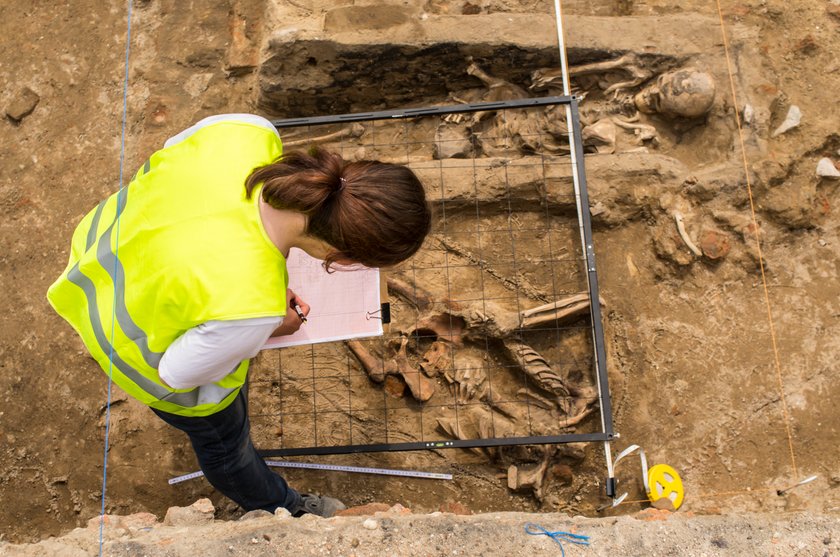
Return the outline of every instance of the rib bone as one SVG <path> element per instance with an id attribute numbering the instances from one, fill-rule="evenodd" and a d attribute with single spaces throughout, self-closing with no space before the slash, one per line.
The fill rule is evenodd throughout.
<path id="1" fill-rule="evenodd" d="M 568 388 L 562 378 L 552 370 L 544 358 L 531 347 L 518 341 L 506 340 L 504 345 L 510 356 L 525 373 L 530 378 L 542 389 L 559 397 L 568 397 L 570 393 Z"/>

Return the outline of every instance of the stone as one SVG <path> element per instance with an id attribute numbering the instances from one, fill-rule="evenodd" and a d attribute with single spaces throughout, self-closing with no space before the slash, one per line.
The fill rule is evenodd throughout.
<path id="1" fill-rule="evenodd" d="M 675 512 L 676 510 L 671 499 L 666 497 L 662 497 L 653 502 L 652 503 L 653 508 L 660 510 Z"/>
<path id="2" fill-rule="evenodd" d="M 341 510 L 336 512 L 335 516 L 359 516 L 372 515 L 377 512 L 387 512 L 391 507 L 389 504 L 374 502 Z"/>
<path id="3" fill-rule="evenodd" d="M 774 138 L 798 126 L 801 122 L 801 118 L 802 116 L 800 108 L 796 105 L 791 105 L 783 122 L 770 136 Z"/>
<path id="4" fill-rule="evenodd" d="M 40 96 L 28 87 L 24 87 L 14 98 L 11 103 L 6 109 L 6 115 L 15 123 L 20 123 L 23 119 L 34 111 L 40 100 Z"/>
<path id="5" fill-rule="evenodd" d="M 408 7 L 380 5 L 373 9 L 369 6 L 345 6 L 332 9 L 327 12 L 324 19 L 324 30 L 329 33 L 344 32 L 351 30 L 381 30 L 401 25 L 407 23 L 411 20 L 411 11 Z"/>
<path id="6" fill-rule="evenodd" d="M 249 37 L 249 27 L 246 18 L 238 13 L 238 10 L 234 10 L 230 17 L 230 26 L 231 38 L 225 64 L 225 71 L 234 76 L 242 75 L 254 70 L 259 64 L 259 49 Z"/>
<path id="7" fill-rule="evenodd" d="M 173 526 L 185 526 L 202 524 L 213 521 L 215 510 L 210 500 L 204 497 L 189 507 L 170 507 L 167 512 L 163 522 L 164 525 Z"/>
<path id="8" fill-rule="evenodd" d="M 98 515 L 88 520 L 87 527 L 89 529 L 99 529 L 101 524 L 102 525 L 107 528 L 118 528 L 122 526 L 122 517 L 118 515 L 107 515 Z"/>
<path id="9" fill-rule="evenodd" d="M 463 5 L 461 13 L 464 15 L 476 15 L 481 13 L 481 6 L 467 2 Z"/>
<path id="10" fill-rule="evenodd" d="M 474 148 L 472 143 L 461 128 L 447 124 L 443 124 L 437 128 L 435 135 L 435 141 L 433 147 L 433 158 L 437 160 L 451 158 L 469 158 L 474 156 Z"/>
<path id="11" fill-rule="evenodd" d="M 363 527 L 368 530 L 376 530 L 379 526 L 378 522 L 371 518 L 367 518 L 362 524 Z"/>
<path id="12" fill-rule="evenodd" d="M 700 233 L 699 246 L 704 256 L 713 260 L 725 257 L 731 251 L 731 244 L 728 235 L 718 230 L 705 229 Z"/>
<path id="13" fill-rule="evenodd" d="M 752 127 L 755 115 L 755 111 L 752 105 L 746 104 L 743 109 L 742 114 L 742 119 L 743 123 L 747 126 Z"/>
<path id="14" fill-rule="evenodd" d="M 238 519 L 241 521 L 245 521 L 264 517 L 268 517 L 275 516 L 271 512 L 261 509 L 258 509 L 247 512 Z"/>
<path id="15" fill-rule="evenodd" d="M 405 382 L 401 378 L 391 375 L 385 376 L 384 387 L 383 387 L 386 393 L 395 398 L 403 398 L 405 390 L 407 386 Z"/>
<path id="16" fill-rule="evenodd" d="M 208 72 L 198 73 L 191 75 L 183 85 L 185 91 L 193 98 L 198 97 L 208 89 L 209 84 L 213 77 L 213 73 Z"/>
<path id="17" fill-rule="evenodd" d="M 816 173 L 818 177 L 836 178 L 840 178 L 840 170 L 838 170 L 835 164 L 831 159 L 827 158 L 823 158 L 818 161 L 816 169 Z"/>
<path id="18" fill-rule="evenodd" d="M 399 503 L 389 507 L 388 512 L 392 514 L 403 515 L 412 514 L 412 510 L 408 508 Z"/>
<path id="19" fill-rule="evenodd" d="M 130 530 L 139 530 L 152 528 L 158 524 L 157 518 L 154 514 L 146 512 L 141 512 L 122 517 L 120 524 L 121 526 Z"/>
<path id="20" fill-rule="evenodd" d="M 550 468 L 551 477 L 562 485 L 571 485 L 574 479 L 574 475 L 571 467 L 565 464 L 555 464 Z"/>
<path id="21" fill-rule="evenodd" d="M 459 502 L 452 501 L 448 501 L 440 505 L 439 510 L 440 512 L 453 514 L 458 515 L 472 515 L 473 513 L 470 509 L 463 504 Z"/>

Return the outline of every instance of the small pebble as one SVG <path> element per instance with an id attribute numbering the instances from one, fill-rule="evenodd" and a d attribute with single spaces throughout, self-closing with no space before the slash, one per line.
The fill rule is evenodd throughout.
<path id="1" fill-rule="evenodd" d="M 795 105 L 791 105 L 785 118 L 781 125 L 771 134 L 771 137 L 776 137 L 798 126 L 801 122 L 802 113 L 799 107 Z"/>
<path id="2" fill-rule="evenodd" d="M 378 522 L 372 518 L 368 518 L 363 522 L 362 526 L 366 529 L 370 530 L 374 530 L 378 528 Z"/>
<path id="3" fill-rule="evenodd" d="M 816 172 L 817 176 L 823 177 L 836 178 L 840 177 L 840 172 L 830 158 L 822 158 L 817 162 Z"/>
<path id="4" fill-rule="evenodd" d="M 6 110 L 6 114 L 14 123 L 19 123 L 27 116 L 32 113 L 39 102 L 41 98 L 35 92 L 28 87 L 24 87 L 13 100 Z"/>
<path id="5" fill-rule="evenodd" d="M 742 114 L 743 118 L 743 121 L 746 126 L 752 126 L 755 114 L 754 109 L 751 104 L 745 104 Z"/>

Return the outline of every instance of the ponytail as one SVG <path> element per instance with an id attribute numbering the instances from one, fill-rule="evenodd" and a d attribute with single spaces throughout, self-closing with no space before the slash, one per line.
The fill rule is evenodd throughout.
<path id="1" fill-rule="evenodd" d="M 255 187 L 263 183 L 262 199 L 274 208 L 300 212 L 308 216 L 306 233 L 326 242 L 335 249 L 325 259 L 325 268 L 338 260 L 349 260 L 371 267 L 386 267 L 402 262 L 417 252 L 431 227 L 431 214 L 422 184 L 410 169 L 403 166 L 373 161 L 348 162 L 335 153 L 314 147 L 308 153 L 292 152 L 271 164 L 255 169 L 245 182 L 246 196 L 250 198 Z"/>

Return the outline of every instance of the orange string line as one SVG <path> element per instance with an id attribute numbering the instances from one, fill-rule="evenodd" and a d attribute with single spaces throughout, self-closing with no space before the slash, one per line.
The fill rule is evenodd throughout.
<path id="1" fill-rule="evenodd" d="M 763 491 L 767 490 L 776 492 L 770 488 L 761 488 L 759 489 L 749 489 L 721 492 L 714 492 L 703 494 L 699 494 L 694 498 L 699 499 L 709 499 L 719 497 L 723 497 L 748 494 L 753 495 L 764 495 Z M 616 506 L 620 505 L 637 503 L 651 503 L 650 499 L 627 500 L 623 501 Z"/>
<path id="2" fill-rule="evenodd" d="M 798 478 L 798 474 L 790 422 L 791 420 L 784 392 L 778 346 L 771 309 L 769 293 L 765 272 L 758 225 L 756 215 L 742 129 L 738 105 L 729 47 L 720 0 L 716 0 L 722 35 L 729 77 L 733 105 L 746 180 L 747 190 L 755 240 L 758 256 L 770 334 L 771 338 L 778 388 L 783 414 L 794 478 Z"/>

